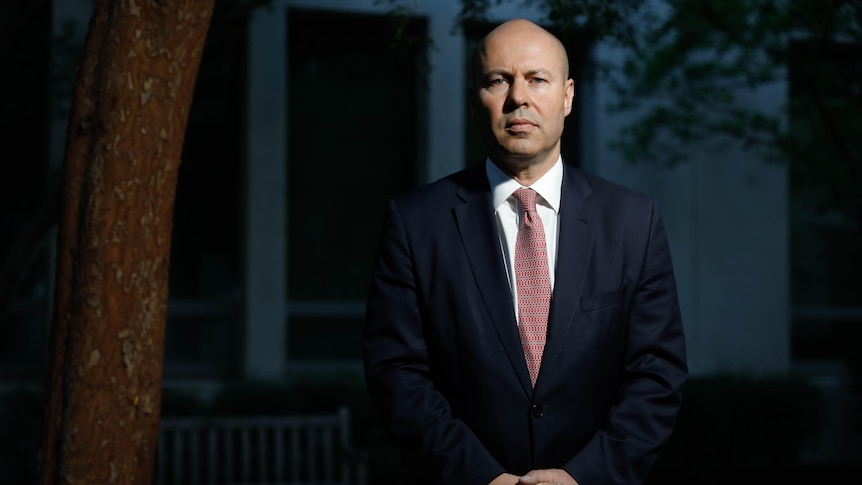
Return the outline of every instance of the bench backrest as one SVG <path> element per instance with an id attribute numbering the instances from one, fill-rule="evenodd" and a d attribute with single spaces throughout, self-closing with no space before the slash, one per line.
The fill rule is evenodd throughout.
<path id="1" fill-rule="evenodd" d="M 157 485 L 195 485 L 199 484 L 228 485 L 263 484 L 272 485 L 344 485 L 361 483 L 364 479 L 358 476 L 350 450 L 350 419 L 348 407 L 342 407 L 333 415 L 264 416 L 234 417 L 195 417 L 165 418 L 161 419 L 156 478 Z"/>

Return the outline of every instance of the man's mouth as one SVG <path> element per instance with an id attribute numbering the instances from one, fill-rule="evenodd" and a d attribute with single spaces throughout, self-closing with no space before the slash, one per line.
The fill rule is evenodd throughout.
<path id="1" fill-rule="evenodd" d="M 524 132 L 532 130 L 536 125 L 529 120 L 525 119 L 516 119 L 511 121 L 506 124 L 506 130 L 512 132 Z"/>

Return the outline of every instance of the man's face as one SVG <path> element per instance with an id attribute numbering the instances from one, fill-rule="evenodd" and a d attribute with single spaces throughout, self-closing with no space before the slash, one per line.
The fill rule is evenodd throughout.
<path id="1" fill-rule="evenodd" d="M 512 169 L 555 162 L 560 152 L 560 141 L 566 116 L 570 113 L 574 96 L 574 82 L 567 78 L 567 63 L 564 50 L 551 35 L 532 24 L 516 24 L 505 25 L 488 36 L 479 54 L 476 76 L 477 118 L 479 129 L 484 132 L 486 143 L 491 159 Z"/>

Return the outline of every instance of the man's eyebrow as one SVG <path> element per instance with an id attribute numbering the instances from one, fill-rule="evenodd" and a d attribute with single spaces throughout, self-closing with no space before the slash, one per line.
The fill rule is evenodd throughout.
<path id="1" fill-rule="evenodd" d="M 543 68 L 537 68 L 539 69 L 534 69 L 526 71 L 526 74 L 529 76 L 539 75 L 548 76 L 552 76 L 553 74 L 551 70 Z"/>
<path id="2" fill-rule="evenodd" d="M 525 75 L 528 76 L 542 75 L 543 76 L 551 76 L 554 74 L 551 70 L 544 68 L 538 68 L 525 71 Z M 487 71 L 483 72 L 483 76 L 491 76 L 495 75 L 510 76 L 513 74 L 511 72 L 505 69 L 492 69 Z"/>
<path id="3" fill-rule="evenodd" d="M 495 75 L 510 76 L 511 74 L 508 70 L 502 69 L 492 69 L 487 71 L 483 72 L 483 76 L 491 76 Z"/>

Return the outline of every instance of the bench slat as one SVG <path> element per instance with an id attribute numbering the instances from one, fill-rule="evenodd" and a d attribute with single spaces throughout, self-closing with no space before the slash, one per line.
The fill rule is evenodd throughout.
<path id="1" fill-rule="evenodd" d="M 156 479 L 157 485 L 196 485 L 202 483 L 219 485 L 364 485 L 364 465 L 350 449 L 349 426 L 349 408 L 342 407 L 334 415 L 291 416 L 214 417 L 163 418 L 161 422 Z"/>

